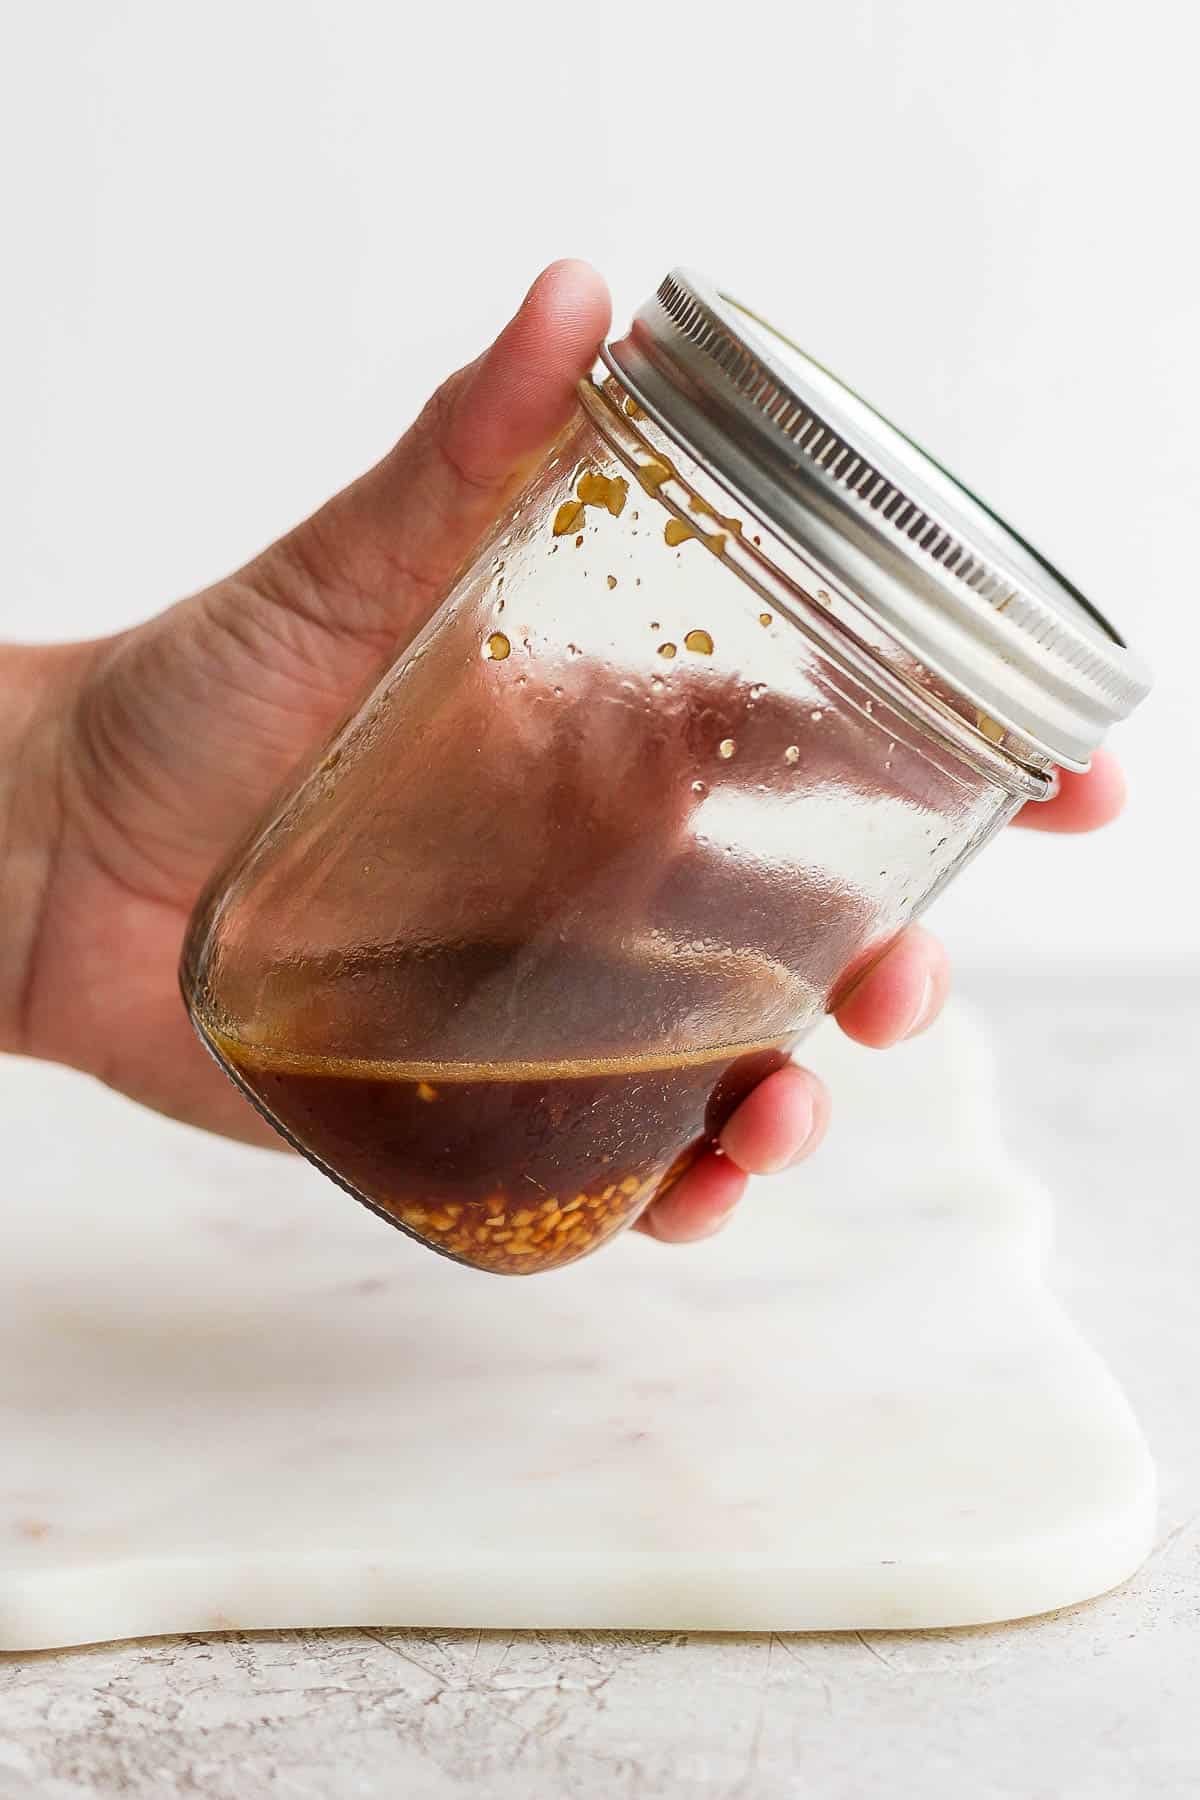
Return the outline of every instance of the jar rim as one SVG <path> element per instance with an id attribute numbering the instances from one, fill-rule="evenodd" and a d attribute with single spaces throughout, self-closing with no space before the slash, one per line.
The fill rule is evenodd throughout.
<path id="1" fill-rule="evenodd" d="M 602 384 L 585 376 L 576 389 L 584 414 L 616 457 L 654 500 L 694 532 L 697 524 L 713 526 L 696 532 L 705 553 L 718 557 L 763 605 L 818 645 L 822 655 L 854 681 L 867 686 L 903 714 L 922 736 L 945 746 L 970 767 L 1023 800 L 1045 801 L 1057 790 L 1050 761 L 1017 732 L 1001 730 L 994 735 L 981 727 L 1002 724 L 976 712 L 974 723 L 954 709 L 930 684 L 914 679 L 859 632 L 823 588 L 812 595 L 798 582 L 784 543 L 768 525 L 766 540 L 743 529 L 742 522 L 717 510 L 710 495 L 695 487 L 693 473 L 683 474 L 656 443 L 646 436 L 646 422 L 617 377 L 606 376 Z"/>
<path id="2" fill-rule="evenodd" d="M 1150 689 L 1150 673 L 1090 600 L 971 490 L 775 327 L 692 271 L 674 270 L 637 313 L 627 336 L 603 346 L 601 359 L 641 409 L 794 551 L 814 566 L 823 581 L 844 591 L 903 646 L 989 716 L 998 718 L 1063 767 L 1083 768 L 1111 725 L 1129 714 Z"/>

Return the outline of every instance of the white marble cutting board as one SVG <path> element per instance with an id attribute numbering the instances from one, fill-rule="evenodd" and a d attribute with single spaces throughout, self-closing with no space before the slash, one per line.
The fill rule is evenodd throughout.
<path id="1" fill-rule="evenodd" d="M 947 1625 L 1021 1616 L 1094 1595 L 1129 1575 L 1149 1548 L 1154 1508 L 1152 1464 L 1125 1400 L 1044 1284 L 1051 1205 L 1000 1145 L 988 1055 L 971 1021 L 954 1012 L 927 1039 L 880 1057 L 824 1033 L 809 1055 L 835 1085 L 836 1129 L 813 1165 L 762 1185 L 723 1238 L 679 1252 L 631 1236 L 569 1271 L 517 1281 L 460 1270 L 392 1232 L 294 1158 L 232 1146 L 145 1114 L 77 1075 L 11 1060 L 0 1062 L 0 1119 L 6 1171 L 0 1217 L 0 1648 L 30 1648 L 161 1632 L 347 1623 L 782 1630 Z"/>

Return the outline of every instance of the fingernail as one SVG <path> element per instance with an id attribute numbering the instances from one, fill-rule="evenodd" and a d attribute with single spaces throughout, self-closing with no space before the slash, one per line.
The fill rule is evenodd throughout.
<path id="1" fill-rule="evenodd" d="M 771 1158 L 760 1157 L 754 1165 L 756 1173 L 766 1176 L 781 1172 L 789 1168 L 793 1162 L 802 1152 L 811 1132 L 811 1119 L 799 1141 L 789 1150 L 780 1152 Z"/>
<path id="2" fill-rule="evenodd" d="M 809 1099 L 809 1112 L 803 1134 L 789 1156 L 777 1166 L 781 1170 L 790 1169 L 806 1157 L 817 1126 L 818 1110 L 810 1092 Z"/>
<path id="3" fill-rule="evenodd" d="M 709 1220 L 706 1226 L 692 1241 L 702 1241 L 715 1235 L 725 1228 L 737 1209 L 738 1202 L 734 1202 L 723 1211 L 716 1214 Z"/>
<path id="4" fill-rule="evenodd" d="M 936 991 L 932 972 L 926 971 L 923 989 L 918 1006 L 910 1023 L 903 1034 L 905 1039 L 910 1038 L 920 1032 L 929 1021 L 934 1007 Z"/>

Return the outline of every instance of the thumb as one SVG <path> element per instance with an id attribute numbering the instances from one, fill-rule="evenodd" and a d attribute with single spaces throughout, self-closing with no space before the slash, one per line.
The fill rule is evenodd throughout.
<path id="1" fill-rule="evenodd" d="M 566 259 L 550 265 L 535 281 L 515 315 L 486 352 L 439 387 L 409 431 L 382 461 L 272 548 L 247 572 L 251 579 L 268 563 L 270 579 L 263 584 L 273 598 L 354 637 L 388 644 L 417 628 L 533 462 L 571 415 L 577 382 L 592 364 L 611 317 L 608 292 L 600 276 L 586 263 Z"/>
<path id="2" fill-rule="evenodd" d="M 608 319 L 608 293 L 588 266 L 566 261 L 544 271 L 490 350 L 442 386 L 404 437 L 381 463 L 241 571 L 118 638 L 82 648 L 84 667 L 72 707 L 71 756 L 83 808 L 94 819 L 128 885 L 188 905 L 200 880 L 256 817 L 308 747 L 326 737 L 390 652 L 420 627 L 528 464 L 571 414 L 578 379 L 594 358 Z"/>

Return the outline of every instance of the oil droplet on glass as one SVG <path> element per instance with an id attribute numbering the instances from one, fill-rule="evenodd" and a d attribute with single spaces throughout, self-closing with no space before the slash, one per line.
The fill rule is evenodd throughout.
<path id="1" fill-rule="evenodd" d="M 554 536 L 563 536 L 574 530 L 584 514 L 583 501 L 572 499 L 562 503 L 556 513 L 552 526 Z"/>
<path id="2" fill-rule="evenodd" d="M 736 742 L 731 738 L 726 738 L 720 741 L 718 748 L 718 753 L 721 758 L 725 760 L 731 759 L 735 753 L 736 749 Z"/>
<path id="3" fill-rule="evenodd" d="M 614 575 L 608 574 L 606 578 L 607 585 L 610 591 L 616 588 L 618 584 L 617 579 Z"/>
<path id="4" fill-rule="evenodd" d="M 763 611 L 758 616 L 760 625 L 764 627 L 768 627 L 774 622 L 771 613 Z"/>
<path id="5" fill-rule="evenodd" d="M 691 791 L 697 795 L 703 795 L 706 791 L 706 787 L 704 781 L 696 780 L 691 785 Z"/>
<path id="6" fill-rule="evenodd" d="M 1005 727 L 980 710 L 977 714 L 978 728 L 987 740 L 997 744 L 1001 742 L 1005 735 Z"/>
<path id="7" fill-rule="evenodd" d="M 664 530 L 664 541 L 670 547 L 675 547 L 698 535 L 694 527 L 682 520 L 672 518 L 667 521 Z"/>
<path id="8" fill-rule="evenodd" d="M 577 548 L 581 547 L 584 541 L 583 534 L 581 533 L 575 537 L 575 547 Z"/>
<path id="9" fill-rule="evenodd" d="M 606 509 L 613 517 L 619 517 L 625 506 L 628 490 L 628 482 L 622 477 L 608 477 L 596 471 L 589 471 L 580 478 L 576 490 L 579 499 L 583 504 Z"/>
<path id="10" fill-rule="evenodd" d="M 510 640 L 503 632 L 495 632 L 489 636 L 485 649 L 485 655 L 487 659 L 500 661 L 505 659 L 510 655 L 511 649 Z"/>
<path id="11" fill-rule="evenodd" d="M 505 602 L 503 597 L 499 597 L 496 601 L 494 610 L 498 615 L 503 613 L 505 608 Z"/>
<path id="12" fill-rule="evenodd" d="M 686 634 L 684 641 L 687 649 L 695 653 L 705 655 L 712 655 L 714 646 L 713 640 L 709 632 L 703 629 L 693 629 Z"/>
<path id="13" fill-rule="evenodd" d="M 422 1102 L 431 1103 L 437 1100 L 438 1094 L 436 1087 L 424 1081 L 419 1081 L 416 1087 L 416 1095 Z"/>
<path id="14" fill-rule="evenodd" d="M 672 642 L 667 641 L 658 646 L 658 654 L 663 657 L 670 659 L 675 657 L 677 653 L 677 646 Z"/>
<path id="15" fill-rule="evenodd" d="M 636 471 L 637 479 L 645 491 L 653 497 L 657 496 L 659 488 L 674 472 L 666 459 L 651 458 L 639 465 Z"/>
<path id="16" fill-rule="evenodd" d="M 788 746 L 784 753 L 784 760 L 786 764 L 793 766 L 799 762 L 800 756 L 800 751 L 798 746 L 793 744 Z"/>
<path id="17" fill-rule="evenodd" d="M 657 632 L 661 627 L 661 623 L 658 621 L 650 621 L 649 626 L 649 630 Z"/>

